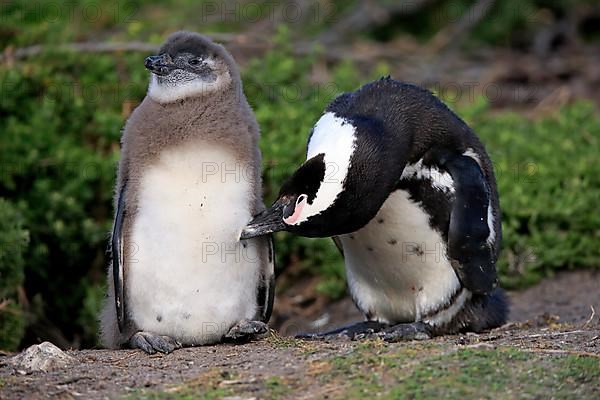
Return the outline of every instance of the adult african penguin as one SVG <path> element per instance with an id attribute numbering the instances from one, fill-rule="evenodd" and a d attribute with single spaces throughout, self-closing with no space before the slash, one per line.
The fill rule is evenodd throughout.
<path id="1" fill-rule="evenodd" d="M 367 84 L 354 92 L 341 95 L 330 104 L 311 132 L 307 148 L 307 160 L 282 187 L 278 198 L 273 205 L 250 222 L 242 232 L 243 239 L 283 230 L 310 237 L 333 237 L 344 256 L 349 290 L 356 305 L 366 316 L 367 321 L 320 335 L 345 335 L 353 338 L 374 335 L 391 341 L 466 331 L 480 331 L 499 326 L 506 321 L 508 308 L 503 292 L 497 287 L 496 264 L 501 242 L 501 226 L 499 204 L 492 164 L 481 142 L 470 128 L 431 93 L 416 86 L 399 82 L 388 77 Z"/>
<path id="2" fill-rule="evenodd" d="M 247 339 L 264 332 L 272 310 L 274 273 L 272 245 L 269 237 L 239 240 L 240 231 L 252 216 L 263 210 L 260 173 L 261 157 L 258 147 L 259 131 L 257 123 L 243 93 L 239 72 L 233 59 L 223 47 L 196 33 L 178 32 L 171 35 L 161 47 L 158 55 L 146 58 L 145 66 L 152 73 L 147 95 L 131 115 L 124 128 L 115 197 L 115 217 L 111 241 L 112 263 L 108 272 L 108 295 L 101 317 L 101 337 L 104 345 L 111 348 L 126 347 L 140 348 L 148 353 L 161 352 L 167 353 L 182 345 L 200 345 L 218 342 L 227 337 L 236 340 Z"/>

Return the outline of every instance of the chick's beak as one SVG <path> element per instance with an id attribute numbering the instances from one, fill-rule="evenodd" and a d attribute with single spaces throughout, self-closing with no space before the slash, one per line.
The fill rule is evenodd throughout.
<path id="1" fill-rule="evenodd" d="M 167 52 L 159 55 L 147 57 L 144 62 L 145 67 L 154 74 L 163 76 L 169 74 L 174 67 L 173 61 Z"/>
<path id="2" fill-rule="evenodd" d="M 271 206 L 271 207 L 257 215 L 250 221 L 242 231 L 240 239 L 242 240 L 264 235 L 279 231 L 286 230 L 287 226 L 283 221 L 283 214 L 286 203 L 278 201 Z"/>

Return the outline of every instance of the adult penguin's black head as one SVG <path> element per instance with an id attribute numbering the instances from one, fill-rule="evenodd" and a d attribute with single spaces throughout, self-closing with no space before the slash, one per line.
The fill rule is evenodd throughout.
<path id="1" fill-rule="evenodd" d="M 241 238 L 245 239 L 278 231 L 287 231 L 309 237 L 326 237 L 352 232 L 367 224 L 375 215 L 389 193 L 391 181 L 386 172 L 387 158 L 384 150 L 389 147 L 382 140 L 382 126 L 369 118 L 338 115 L 329 109 L 314 126 L 307 148 L 307 160 L 293 174 L 281 188 L 278 198 L 271 207 L 255 217 L 242 231 Z"/>
<path id="2" fill-rule="evenodd" d="M 231 57 L 225 49 L 204 36 L 193 32 L 180 31 L 170 35 L 160 49 L 157 55 L 147 57 L 144 62 L 145 66 L 152 74 L 148 92 L 149 96 L 160 103 L 169 103 L 192 97 L 196 97 L 219 90 L 223 90 L 239 80 L 239 74 Z"/>
<path id="3" fill-rule="evenodd" d="M 326 224 L 322 218 L 310 217 L 310 209 L 319 206 L 316 202 L 319 189 L 326 184 L 325 180 L 327 167 L 324 158 L 325 154 L 321 153 L 307 160 L 284 184 L 281 188 L 278 198 L 271 207 L 257 216 L 247 225 L 242 234 L 243 239 L 283 230 L 300 233 L 310 236 L 310 234 L 319 236 Z M 310 224 L 307 219 L 311 219 Z"/>

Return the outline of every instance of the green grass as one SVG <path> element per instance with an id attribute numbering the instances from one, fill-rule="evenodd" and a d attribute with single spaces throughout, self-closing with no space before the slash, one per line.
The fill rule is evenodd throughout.
<path id="1" fill-rule="evenodd" d="M 571 355 L 551 357 L 547 354 L 523 351 L 508 347 L 500 347 L 490 350 L 462 348 L 451 349 L 430 344 L 416 347 L 403 347 L 392 352 L 387 348 L 375 349 L 365 346 L 359 347 L 350 357 L 338 357 L 333 360 L 333 376 L 342 377 L 350 383 L 344 394 L 345 398 L 362 398 L 369 393 L 385 399 L 468 398 L 502 399 L 525 398 L 546 398 L 550 395 L 558 399 L 570 399 L 575 393 L 584 398 L 600 393 L 600 386 L 596 383 L 600 375 L 600 365 L 596 358 Z"/>
<path id="2" fill-rule="evenodd" d="M 517 397 L 543 398 L 551 394 L 553 398 L 572 398 L 573 393 L 589 394 L 600 373 L 596 360 L 592 358 L 584 358 L 570 355 L 549 360 L 547 356 L 534 355 L 510 348 L 501 348 L 493 351 L 475 350 L 460 350 L 450 355 L 435 358 L 419 364 L 405 380 L 399 379 L 389 394 L 389 398 L 435 398 L 441 396 L 456 398 L 465 398 L 509 399 Z M 581 384 L 587 384 L 588 388 L 581 388 Z"/>
<path id="3" fill-rule="evenodd" d="M 529 285 L 560 269 L 597 268 L 600 264 L 600 251 L 596 245 L 600 239 L 600 214 L 590 211 L 595 198 L 600 198 L 600 176 L 597 161 L 597 150 L 600 146 L 600 121 L 597 108 L 590 104 L 582 102 L 565 107 L 554 115 L 537 120 L 528 119 L 514 113 L 504 113 L 492 116 L 483 114 L 471 117 L 472 125 L 487 147 L 493 161 L 496 173 L 503 217 L 503 252 L 500 259 L 499 266 L 502 285 L 509 287 L 521 287 Z"/>
<path id="4" fill-rule="evenodd" d="M 378 341 L 371 341 L 356 345 L 342 355 L 330 355 L 317 360 L 307 361 L 305 357 L 300 357 L 297 362 L 308 363 L 305 372 L 309 377 L 291 377 L 292 381 L 288 382 L 272 372 L 264 373 L 253 371 L 254 382 L 251 386 L 233 385 L 227 390 L 223 389 L 223 384 L 212 378 L 206 379 L 204 374 L 195 380 L 178 385 L 176 390 L 165 392 L 139 392 L 139 398 L 158 399 L 162 398 L 185 399 L 192 395 L 202 398 L 210 399 L 220 396 L 234 396 L 249 397 L 258 394 L 262 398 L 296 398 L 301 395 L 311 397 L 322 398 L 326 392 L 330 398 L 349 399 L 378 398 L 385 399 L 423 399 L 446 398 L 483 399 L 547 398 L 560 399 L 593 399 L 600 395 L 600 365 L 597 358 L 577 355 L 551 355 L 530 350 L 521 350 L 503 346 L 489 349 L 460 347 L 447 343 L 413 343 L 390 346 Z M 249 375 L 247 371 L 235 377 L 242 380 Z"/>
<path id="5" fill-rule="evenodd" d="M 290 389 L 280 376 L 270 376 L 260 380 L 256 384 L 252 381 L 244 382 L 243 377 L 237 374 L 232 374 L 228 371 L 214 368 L 194 379 L 180 384 L 171 385 L 163 391 L 159 391 L 137 390 L 123 398 L 128 399 L 138 399 L 151 400 L 172 399 L 183 400 L 200 399 L 207 400 L 220 399 L 224 397 L 237 395 L 241 393 L 257 392 L 258 391 L 267 398 L 275 400 L 281 399 L 290 393 Z M 252 389 L 245 389 L 251 384 Z"/>
<path id="6" fill-rule="evenodd" d="M 222 383 L 237 378 L 228 371 L 212 368 L 195 379 L 186 382 L 182 384 L 171 385 L 163 391 L 157 391 L 137 390 L 125 397 L 125 399 L 156 400 L 168 399 L 189 400 L 197 399 L 210 400 L 215 400 L 226 396 L 230 396 L 235 393 L 232 387 Z"/>
<path id="7" fill-rule="evenodd" d="M 291 390 L 283 381 L 281 377 L 275 376 L 267 378 L 264 382 L 265 388 L 268 394 L 270 399 L 277 400 L 282 398 L 289 394 Z"/>

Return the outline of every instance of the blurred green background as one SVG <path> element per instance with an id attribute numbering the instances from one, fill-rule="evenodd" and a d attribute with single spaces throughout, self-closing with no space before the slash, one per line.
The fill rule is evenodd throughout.
<path id="1" fill-rule="evenodd" d="M 600 11 L 595 1 L 464 1 L 283 1 L 64 1 L 20 0 L 0 3 L 0 45 L 3 50 L 0 69 L 0 349 L 12 350 L 47 338 L 62 347 L 96 347 L 97 314 L 104 292 L 107 239 L 113 212 L 111 203 L 121 128 L 130 112 L 144 98 L 148 77 L 142 61 L 169 33 L 182 28 L 206 33 L 225 44 L 241 65 L 246 94 L 261 126 L 266 204 L 272 201 L 283 181 L 303 159 L 308 131 L 331 99 L 384 74 L 423 85 L 438 93 L 481 137 L 494 160 L 503 210 L 504 246 L 499 266 L 502 285 L 510 289 L 527 286 L 559 270 L 600 266 L 600 175 L 598 165 L 600 118 L 598 114 Z M 294 279 L 285 279 L 286 274 L 317 283 L 308 289 L 327 302 L 344 297 L 346 293 L 342 260 L 331 241 L 307 239 L 281 233 L 276 235 L 278 266 L 283 279 L 278 291 L 286 291 Z M 83 45 L 64 49 L 75 42 Z"/>

